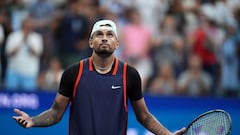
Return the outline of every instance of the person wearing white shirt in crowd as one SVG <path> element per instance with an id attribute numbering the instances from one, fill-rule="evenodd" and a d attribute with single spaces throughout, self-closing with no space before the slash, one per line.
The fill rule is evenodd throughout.
<path id="1" fill-rule="evenodd" d="M 39 70 L 40 64 L 40 57 L 42 53 L 43 49 L 43 40 L 41 35 L 37 33 L 33 32 L 33 23 L 32 18 L 28 17 L 23 21 L 21 30 L 11 33 L 7 39 L 6 46 L 6 52 L 8 63 L 6 74 L 6 77 L 5 86 L 7 90 L 18 90 L 22 89 L 27 91 L 31 91 L 36 89 L 37 87 L 37 78 Z"/>

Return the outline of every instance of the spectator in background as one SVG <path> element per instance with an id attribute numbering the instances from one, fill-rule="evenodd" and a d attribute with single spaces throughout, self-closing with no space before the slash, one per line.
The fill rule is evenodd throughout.
<path id="1" fill-rule="evenodd" d="M 52 29 L 50 27 L 52 26 L 49 26 L 52 22 L 58 15 L 59 14 L 59 10 L 57 9 L 57 5 L 53 5 L 56 4 L 54 1 L 50 0 L 34 0 L 29 6 L 29 13 L 33 20 L 33 23 L 34 31 L 39 33 L 42 35 L 43 41 L 43 46 L 44 44 L 43 50 L 44 48 L 43 53 L 41 57 L 40 63 L 40 71 L 42 71 L 46 69 L 47 67 L 48 62 L 49 64 L 50 59 L 49 59 L 52 51 L 51 48 L 53 45 L 48 42 L 50 40 L 55 40 L 49 38 L 53 38 L 50 34 Z M 57 50 L 57 48 L 53 48 L 56 50 Z"/>
<path id="2" fill-rule="evenodd" d="M 178 81 L 178 88 L 177 93 L 181 95 L 198 96 L 206 96 L 210 93 L 210 89 L 212 84 L 212 82 L 211 78 L 208 73 L 204 72 L 202 68 L 202 63 L 201 58 L 197 55 L 191 55 L 189 58 L 188 63 L 188 67 L 185 71 L 180 74 Z"/>
<path id="3" fill-rule="evenodd" d="M 233 19 L 233 15 L 231 3 L 228 1 L 232 1 L 232 2 L 235 0 L 211 0 L 211 1 L 207 3 L 203 3 L 201 6 L 201 10 L 203 13 L 205 15 L 210 19 L 214 21 L 219 25 L 223 26 L 228 23 L 232 21 Z M 239 3 L 235 5 L 235 6 L 240 4 L 240 3 Z"/>
<path id="4" fill-rule="evenodd" d="M 226 36 L 226 34 L 221 25 L 218 25 L 216 21 L 212 20 L 209 18 L 207 18 L 206 31 L 206 37 L 207 35 L 204 45 L 205 43 L 205 46 L 206 50 L 213 54 L 212 56 L 215 57 L 215 60 L 211 62 L 207 63 L 209 62 L 205 61 L 203 69 L 208 72 L 211 76 L 213 81 L 213 84 L 211 90 L 211 95 L 216 95 L 218 90 L 219 90 L 220 74 L 220 68 L 219 64 L 221 59 L 219 59 L 219 51 L 220 47 L 223 43 Z M 208 48 L 209 47 L 211 48 Z"/>
<path id="5" fill-rule="evenodd" d="M 179 34 L 179 32 L 177 32 L 177 26 L 175 16 L 171 15 L 166 15 L 161 24 L 160 25 L 159 31 L 160 33 L 159 37 L 155 40 L 153 45 L 151 49 L 151 54 L 155 71 L 157 71 L 161 66 L 162 62 L 167 62 L 174 66 L 174 72 L 175 70 L 177 74 L 181 72 L 184 68 L 184 63 L 183 65 L 185 58 L 184 53 L 184 43 L 182 35 Z"/>
<path id="6" fill-rule="evenodd" d="M 189 31 L 192 31 L 197 27 L 198 23 L 198 18 L 199 16 L 197 15 L 200 10 L 201 4 L 201 0 L 182 0 L 182 4 L 184 11 L 184 15 L 186 19 L 186 24 L 184 29 L 186 35 Z"/>
<path id="7" fill-rule="evenodd" d="M 142 79 L 142 83 L 143 89 L 144 91 L 146 83 L 151 74 L 152 69 L 151 65 L 152 65 L 149 55 L 150 50 L 151 46 L 151 32 L 149 28 L 141 24 L 141 17 L 137 9 L 132 7 L 126 10 L 126 12 L 128 22 L 122 29 L 121 34 L 121 38 L 123 46 L 124 53 L 123 56 L 126 61 L 131 65 L 135 67 L 139 72 Z"/>
<path id="8" fill-rule="evenodd" d="M 93 25 L 93 21 L 94 22 L 99 19 L 102 19 L 101 13 L 103 12 L 100 9 L 100 7 L 99 0 L 72 0 L 74 1 L 78 1 L 78 12 L 86 17 L 88 21 L 89 24 L 90 22 L 89 26 Z M 89 29 L 89 33 L 90 33 L 90 31 Z M 91 29 L 90 27 L 88 28 Z"/>
<path id="9" fill-rule="evenodd" d="M 97 0 L 99 1 L 99 5 L 102 11 L 103 10 L 108 10 L 110 12 L 119 16 L 121 16 L 122 12 L 123 13 L 125 9 L 126 8 L 130 6 L 132 2 L 128 0 Z"/>
<path id="10" fill-rule="evenodd" d="M 21 30 L 11 33 L 7 39 L 6 48 L 6 52 L 8 63 L 6 77 L 5 87 L 9 90 L 17 90 L 22 89 L 27 91 L 31 91 L 36 90 L 37 86 L 37 78 L 39 70 L 40 65 L 39 60 L 40 62 L 40 57 L 42 53 L 43 48 L 43 44 L 42 37 L 40 34 L 33 32 L 33 22 L 32 18 L 28 17 L 23 21 Z"/>
<path id="11" fill-rule="evenodd" d="M 159 36 L 159 32 L 158 29 L 159 25 L 162 21 L 164 18 L 169 7 L 169 0 L 132 0 L 128 2 L 132 4 L 132 6 L 136 7 L 136 8 L 141 16 L 141 21 L 143 25 L 148 26 L 151 31 L 152 35 L 153 38 L 157 38 Z"/>
<path id="12" fill-rule="evenodd" d="M 184 34 L 184 32 L 187 22 L 185 15 L 185 13 L 183 5 L 182 0 L 173 0 L 170 2 L 169 9 L 167 12 L 167 14 L 173 15 L 175 17 L 177 26 L 176 27 L 178 33 L 183 34 Z"/>
<path id="13" fill-rule="evenodd" d="M 58 9 L 58 11 L 54 12 L 54 16 L 53 16 L 48 24 L 48 30 L 43 34 L 44 44 L 44 49 L 43 53 L 41 57 L 41 65 L 40 70 L 41 72 L 45 72 L 46 69 L 48 69 L 49 64 L 52 57 L 58 56 L 59 42 L 60 39 L 56 37 L 57 33 L 58 29 L 59 29 L 62 15 L 63 10 L 62 9 Z"/>
<path id="14" fill-rule="evenodd" d="M 237 6 L 234 10 L 234 17 L 236 21 L 237 27 L 237 32 L 236 30 L 235 37 L 234 35 L 237 45 L 237 49 L 238 63 L 238 78 L 240 78 L 240 5 L 238 8 Z M 238 95 L 240 96 L 240 88 L 239 86 L 239 91 Z"/>
<path id="15" fill-rule="evenodd" d="M 237 96 L 240 84 L 239 86 L 239 75 L 238 77 L 239 64 L 237 48 L 238 46 L 236 37 L 233 37 L 236 35 L 237 29 L 237 24 L 234 22 L 231 23 L 226 26 L 227 35 L 226 39 L 221 47 L 221 84 L 221 89 L 224 95 L 227 96 Z"/>
<path id="16" fill-rule="evenodd" d="M 91 54 L 89 49 L 88 46 L 88 42 L 87 38 L 89 27 L 89 23 L 87 17 L 79 11 L 81 6 L 78 4 L 82 4 L 77 0 L 71 0 L 73 1 L 68 1 L 67 9 L 62 18 L 60 21 L 59 30 L 58 28 L 57 34 L 59 49 L 59 57 L 64 68 L 68 65 L 72 63 L 88 56 Z"/>
<path id="17" fill-rule="evenodd" d="M 1 53 L 0 51 L 1 59 L 1 79 L 0 79 L 3 84 L 5 80 L 5 79 L 7 64 L 7 60 L 5 52 L 6 42 L 6 40 L 8 36 L 11 32 L 12 31 L 11 22 L 10 15 L 11 17 L 8 7 L 9 7 L 8 4 L 3 1 L 0 2 L 4 2 L 2 3 L 0 3 L 0 23 L 2 27 L 4 36 L 3 40 L 0 46 L 1 47 L 0 49 Z"/>
<path id="18" fill-rule="evenodd" d="M 36 0 L 30 7 L 29 11 L 31 16 L 33 20 L 34 30 L 42 34 L 43 34 L 47 31 L 48 25 L 52 18 L 54 13 L 55 9 L 54 5 L 49 1 L 51 0 Z"/>
<path id="19" fill-rule="evenodd" d="M 150 94 L 157 95 L 172 95 L 176 94 L 177 84 L 176 78 L 175 75 L 174 70 L 171 64 L 167 62 L 163 62 L 159 68 L 158 71 L 157 75 L 154 77 L 150 84 L 148 89 Z"/>
<path id="20" fill-rule="evenodd" d="M 61 77 L 63 72 L 63 68 L 62 67 L 59 59 L 57 58 L 53 58 L 50 60 L 49 67 L 46 71 L 47 72 L 41 73 L 41 75 L 39 77 L 39 85 L 40 89 L 45 90 L 52 91 L 56 91 L 58 89 L 60 82 Z"/>
<path id="21" fill-rule="evenodd" d="M 225 36 L 218 35 L 222 33 L 220 31 L 213 20 L 211 20 L 205 16 L 200 16 L 199 14 L 199 25 L 196 29 L 191 32 L 188 33 L 187 42 L 190 47 L 189 52 L 190 50 L 190 54 L 194 54 L 199 55 L 202 61 L 203 70 L 207 72 L 211 76 L 213 83 L 210 94 L 212 95 L 216 94 L 216 89 L 218 78 L 218 72 L 219 70 L 217 57 L 216 52 L 217 48 L 221 42 L 222 39 L 219 39 L 219 37 L 221 38 Z"/>
<path id="22" fill-rule="evenodd" d="M 11 16 L 11 24 L 13 31 L 16 31 L 21 29 L 21 25 L 23 20 L 29 15 L 29 11 L 23 0 L 14 0 L 10 2 L 12 3 L 11 4 L 9 8 L 10 8 Z"/>

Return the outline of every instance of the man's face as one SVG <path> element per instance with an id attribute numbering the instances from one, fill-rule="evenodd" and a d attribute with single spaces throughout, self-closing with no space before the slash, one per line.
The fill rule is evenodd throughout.
<path id="1" fill-rule="evenodd" d="M 101 29 L 103 30 L 99 30 L 95 32 L 89 42 L 90 46 L 94 51 L 94 52 L 100 56 L 107 56 L 105 57 L 112 55 L 114 53 L 115 49 L 117 49 L 119 45 L 119 42 L 116 36 L 113 31 L 109 30 Z"/>

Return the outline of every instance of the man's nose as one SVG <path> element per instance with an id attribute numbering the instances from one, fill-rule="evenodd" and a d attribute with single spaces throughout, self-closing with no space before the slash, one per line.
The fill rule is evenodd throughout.
<path id="1" fill-rule="evenodd" d="M 103 35 L 102 42 L 107 42 L 107 35 Z"/>

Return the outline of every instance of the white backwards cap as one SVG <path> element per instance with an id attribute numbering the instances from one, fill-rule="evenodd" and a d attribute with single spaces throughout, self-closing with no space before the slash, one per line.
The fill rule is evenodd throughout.
<path id="1" fill-rule="evenodd" d="M 102 20 L 98 21 L 95 23 L 91 32 L 91 36 L 90 34 L 91 38 L 94 33 L 95 32 L 99 30 L 106 29 L 104 30 L 109 30 L 113 31 L 116 36 L 117 37 L 118 37 L 116 25 L 113 21 L 109 20 Z"/>

